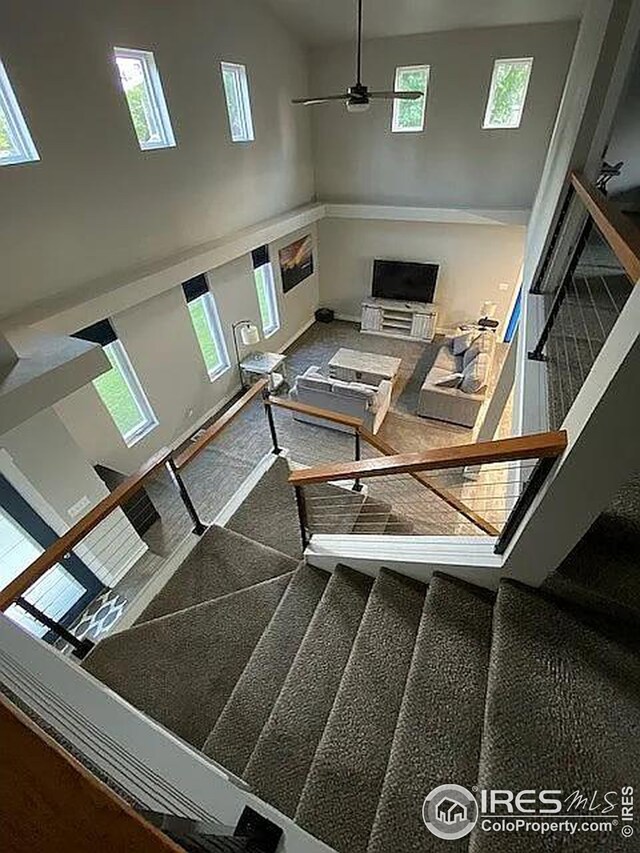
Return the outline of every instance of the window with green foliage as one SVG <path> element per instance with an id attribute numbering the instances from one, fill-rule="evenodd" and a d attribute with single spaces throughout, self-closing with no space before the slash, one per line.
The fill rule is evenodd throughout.
<path id="1" fill-rule="evenodd" d="M 245 65 L 226 62 L 221 62 L 221 69 L 226 102 L 231 136 L 233 142 L 246 142 L 255 140 L 251 111 L 247 74 Z"/>
<path id="2" fill-rule="evenodd" d="M 499 129 L 518 128 L 521 120 L 531 73 L 533 58 L 497 59 L 494 64 L 489 95 L 487 103 L 483 125 L 484 129 Z"/>
<path id="3" fill-rule="evenodd" d="M 92 381 L 96 389 L 127 445 L 132 446 L 154 428 L 158 422 L 124 348 L 120 340 L 116 340 L 102 347 L 112 368 Z"/>
<path id="4" fill-rule="evenodd" d="M 139 144 L 142 150 L 172 147 L 176 144 L 158 70 L 153 53 L 145 51 L 114 47 L 119 75 Z"/>
<path id="5" fill-rule="evenodd" d="M 254 269 L 254 275 L 262 326 L 265 337 L 272 335 L 278 330 L 280 326 L 273 274 L 271 262 Z"/>
<path id="6" fill-rule="evenodd" d="M 195 333 L 211 382 L 229 368 L 229 359 L 214 299 L 212 293 L 207 293 L 188 302 L 188 308 Z"/>
<path id="7" fill-rule="evenodd" d="M 393 100 L 392 132 L 418 132 L 423 131 L 425 123 L 426 102 L 429 77 L 429 66 L 421 65 L 419 66 L 406 66 L 396 68 L 394 91 L 418 91 L 424 93 L 422 98 L 414 100 L 403 100 L 397 99 Z"/>
<path id="8" fill-rule="evenodd" d="M 0 165 L 7 165 L 38 161 L 39 157 L 2 62 L 0 62 Z"/>

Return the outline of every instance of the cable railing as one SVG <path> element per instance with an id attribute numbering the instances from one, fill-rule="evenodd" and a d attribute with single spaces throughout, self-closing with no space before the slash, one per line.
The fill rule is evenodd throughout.
<path id="1" fill-rule="evenodd" d="M 541 274 L 532 291 L 540 294 L 544 302 L 546 319 L 536 345 L 528 355 L 531 360 L 545 361 L 547 368 L 550 426 L 557 428 L 562 424 L 619 317 L 635 285 L 640 279 L 640 234 L 632 221 L 581 175 L 573 174 L 562 217 L 541 268 Z M 578 236 L 572 251 L 567 258 L 565 246 L 571 240 L 558 238 L 563 229 L 572 229 Z"/>
<path id="2" fill-rule="evenodd" d="M 205 467 L 197 481 L 188 477 L 205 459 L 207 450 L 251 402 L 265 392 L 268 379 L 260 379 L 208 428 L 200 431 L 185 447 L 161 449 L 134 473 L 126 478 L 0 591 L 0 610 L 38 636 L 51 641 L 60 640 L 67 644 L 77 657 L 84 657 L 93 646 L 93 642 L 80 636 L 81 626 L 59 616 L 60 603 L 51 599 L 52 578 L 69 575 L 72 563 L 82 578 L 82 572 L 98 581 L 97 595 L 106 592 L 125 577 L 133 596 L 171 558 L 190 531 L 200 536 L 208 529 L 202 513 L 206 491 L 212 492 L 210 471 Z M 105 611 L 116 613 L 120 602 L 105 603 Z M 260 416 L 259 425 L 264 432 L 266 422 Z M 204 484 L 201 495 L 196 485 L 201 480 Z M 262 455 L 268 449 L 264 435 Z M 255 443 L 255 430 L 251 430 L 251 439 Z"/>

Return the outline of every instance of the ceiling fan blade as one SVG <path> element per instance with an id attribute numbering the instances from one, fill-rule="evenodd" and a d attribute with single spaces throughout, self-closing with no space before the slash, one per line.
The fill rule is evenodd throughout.
<path id="1" fill-rule="evenodd" d="M 372 98 L 385 99 L 416 100 L 424 96 L 424 92 L 414 91 L 388 91 L 386 92 L 369 92 L 368 97 Z"/>
<path id="2" fill-rule="evenodd" d="M 334 101 L 347 101 L 351 97 L 349 93 L 343 93 L 341 94 L 337 94 L 314 98 L 307 98 L 293 99 L 291 104 L 311 105 Z"/>

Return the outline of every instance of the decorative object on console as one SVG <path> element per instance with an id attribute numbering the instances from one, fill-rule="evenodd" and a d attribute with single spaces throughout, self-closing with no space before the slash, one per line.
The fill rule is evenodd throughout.
<path id="1" fill-rule="evenodd" d="M 292 399 L 304 404 L 360 419 L 370 432 L 377 433 L 390 407 L 392 388 L 392 382 L 384 379 L 376 386 L 360 382 L 350 382 L 323 376 L 318 366 L 312 366 L 302 375 L 297 377 L 291 392 Z M 340 431 L 352 432 L 351 428 L 340 425 L 299 412 L 293 412 L 296 420 Z"/>
<path id="2" fill-rule="evenodd" d="M 463 331 L 460 335 L 447 338 L 438 352 L 434 365 L 427 375 L 420 390 L 417 413 L 421 416 L 445 421 L 473 428 L 481 407 L 485 400 L 490 373 L 495 351 L 495 335 L 489 331 L 476 330 Z M 461 374 L 459 387 L 447 385 L 452 374 Z M 444 385 L 442 380 L 447 380 Z"/>
<path id="3" fill-rule="evenodd" d="M 312 238 L 309 234 L 279 250 L 279 259 L 283 290 L 285 294 L 314 273 Z"/>
<path id="4" fill-rule="evenodd" d="M 482 305 L 480 311 L 480 318 L 477 323 L 477 326 L 484 329 L 490 329 L 494 331 L 499 327 L 499 321 L 495 320 L 494 317 L 498 305 L 494 302 L 486 301 Z"/>
<path id="5" fill-rule="evenodd" d="M 254 346 L 260 342 L 260 335 L 257 327 L 251 320 L 243 319 L 232 323 L 232 333 L 237 364 L 242 388 L 246 387 L 244 374 L 240 362 L 240 356 L 237 337 L 237 331 L 240 330 L 240 335 L 241 341 L 244 346 Z"/>
<path id="6" fill-rule="evenodd" d="M 434 304 L 373 298 L 362 301 L 361 329 L 363 333 L 413 340 L 431 342 L 435 336 L 438 317 L 438 307 Z"/>

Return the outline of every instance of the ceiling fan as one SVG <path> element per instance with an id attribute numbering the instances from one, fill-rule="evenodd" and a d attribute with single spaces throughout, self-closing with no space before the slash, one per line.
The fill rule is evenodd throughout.
<path id="1" fill-rule="evenodd" d="M 312 105 L 325 103 L 333 101 L 344 101 L 349 112 L 360 112 L 365 111 L 369 108 L 371 99 L 390 100 L 398 99 L 409 100 L 415 100 L 423 97 L 424 93 L 419 91 L 388 91 L 372 92 L 361 82 L 362 58 L 362 12 L 363 0 L 357 0 L 357 26 L 356 83 L 343 93 L 329 95 L 322 97 L 303 98 L 291 100 L 293 104 Z"/>

